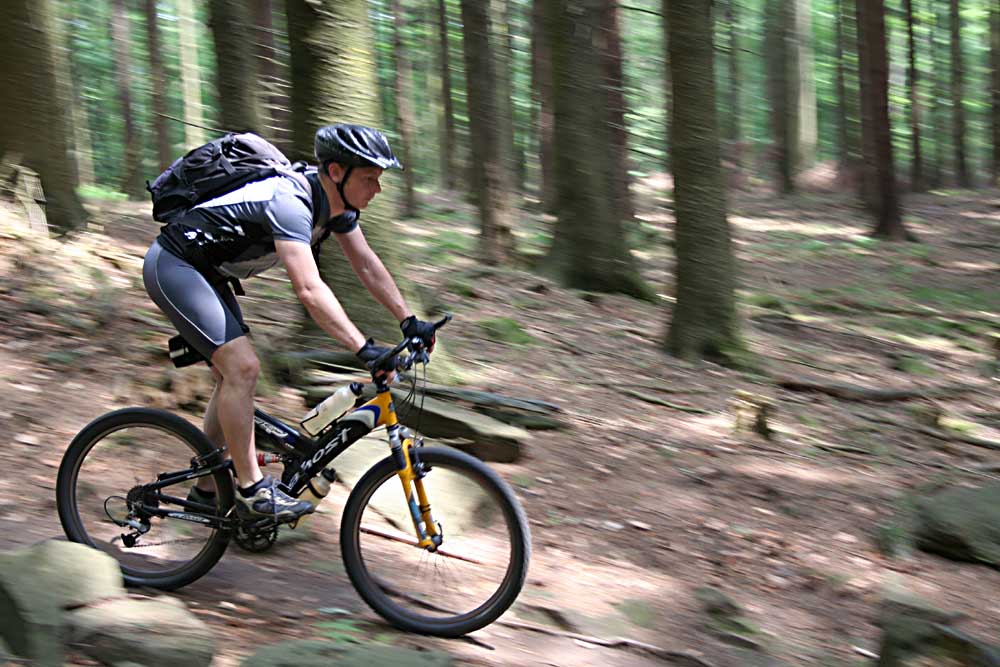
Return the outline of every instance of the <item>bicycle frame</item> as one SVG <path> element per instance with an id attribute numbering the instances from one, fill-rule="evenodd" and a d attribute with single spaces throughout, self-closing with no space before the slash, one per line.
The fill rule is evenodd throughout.
<path id="1" fill-rule="evenodd" d="M 419 547 L 433 550 L 443 542 L 440 530 L 433 518 L 422 480 L 425 472 L 409 431 L 399 423 L 387 383 L 379 382 L 376 396 L 364 404 L 350 411 L 335 422 L 314 441 L 258 408 L 254 413 L 255 431 L 258 441 L 266 440 L 295 455 L 294 473 L 279 486 L 296 498 L 304 492 L 309 482 L 349 447 L 378 427 L 385 426 L 390 447 L 413 523 Z M 146 488 L 152 491 L 193 478 L 211 474 L 221 467 L 231 467 L 230 460 L 203 468 L 160 474 L 156 482 Z M 147 507 L 149 513 L 205 523 L 225 525 L 226 519 L 210 519 L 199 515 Z M 164 497 L 187 509 L 189 503 L 176 498 Z M 197 468 L 197 460 L 191 463 Z"/>

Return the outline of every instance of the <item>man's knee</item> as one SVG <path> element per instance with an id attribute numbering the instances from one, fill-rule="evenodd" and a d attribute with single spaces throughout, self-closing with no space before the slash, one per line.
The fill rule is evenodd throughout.
<path id="1" fill-rule="evenodd" d="M 213 370 L 218 372 L 217 378 L 221 375 L 223 383 L 246 387 L 251 387 L 255 385 L 260 372 L 260 363 L 252 347 L 245 338 L 240 338 L 220 347 L 212 356 Z"/>

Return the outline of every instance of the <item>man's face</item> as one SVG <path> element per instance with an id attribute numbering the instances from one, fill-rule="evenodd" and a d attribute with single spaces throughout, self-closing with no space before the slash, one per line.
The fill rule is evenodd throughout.
<path id="1" fill-rule="evenodd" d="M 381 192 L 381 187 L 379 181 L 383 169 L 376 167 L 356 167 L 351 172 L 345 185 L 344 190 L 347 200 L 359 209 L 365 209 L 377 193 Z M 342 170 L 340 175 L 341 179 L 346 170 Z"/>

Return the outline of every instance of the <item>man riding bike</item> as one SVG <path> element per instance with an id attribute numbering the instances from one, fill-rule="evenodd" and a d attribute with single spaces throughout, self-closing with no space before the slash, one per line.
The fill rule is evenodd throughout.
<path id="1" fill-rule="evenodd" d="M 353 324 L 329 287 L 321 279 L 316 262 L 319 245 L 331 231 L 360 280 L 375 299 L 399 320 L 404 336 L 421 338 L 429 350 L 434 345 L 434 325 L 417 319 L 405 302 L 391 275 L 366 241 L 358 222 L 360 213 L 381 190 L 379 179 L 385 169 L 402 168 L 382 132 L 363 126 L 340 124 L 320 128 L 315 135 L 315 156 L 319 166 L 305 170 L 301 175 L 281 174 L 255 181 L 194 207 L 165 226 L 144 258 L 143 279 L 148 294 L 192 347 L 209 360 L 216 384 L 204 417 L 204 433 L 219 447 L 227 446 L 238 480 L 237 507 L 242 515 L 276 517 L 287 522 L 313 510 L 312 504 L 286 495 L 271 476 L 263 476 L 257 462 L 254 439 L 254 396 L 260 365 L 230 283 L 252 277 L 282 262 L 299 299 L 319 327 L 367 363 L 389 350 L 377 345 Z M 188 498 L 203 504 L 215 504 L 210 478 L 203 476 Z M 391 372 L 391 360 L 375 372 Z"/>

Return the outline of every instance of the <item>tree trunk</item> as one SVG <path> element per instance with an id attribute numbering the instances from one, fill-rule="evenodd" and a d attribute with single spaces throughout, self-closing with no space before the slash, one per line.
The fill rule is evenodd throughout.
<path id="1" fill-rule="evenodd" d="M 198 25 L 195 20 L 191 0 L 177 0 L 178 25 L 184 114 L 185 146 L 188 150 L 206 142 L 206 133 L 203 127 L 204 123 L 201 90 L 201 70 L 198 57 L 199 39 L 197 33 Z"/>
<path id="2" fill-rule="evenodd" d="M 794 11 L 794 47 L 795 51 L 794 64 L 798 69 L 791 71 L 797 93 L 798 121 L 797 155 L 795 161 L 795 168 L 799 171 L 810 168 L 815 164 L 817 145 L 817 111 L 815 81 L 815 65 L 812 42 L 812 0 L 795 0 Z"/>
<path id="3" fill-rule="evenodd" d="M 672 91 L 672 72 L 670 56 L 670 41 L 669 8 L 670 0 L 662 0 L 661 7 L 661 17 L 663 30 L 664 66 L 664 97 L 665 103 L 664 112 L 664 169 L 668 174 L 673 172 L 672 160 L 673 152 L 672 125 L 673 106 Z"/>
<path id="4" fill-rule="evenodd" d="M 466 66 L 466 81 L 474 182 L 480 216 L 480 258 L 488 264 L 503 264 L 513 250 L 513 238 L 510 226 L 509 195 L 505 190 L 506 170 L 500 145 L 501 128 L 498 123 L 497 84 L 491 47 L 488 5 L 478 0 L 462 0 L 461 9 L 464 32 L 463 42 Z"/>
<path id="5" fill-rule="evenodd" d="M 320 5 L 310 0 L 287 0 L 289 45 L 291 50 L 293 149 L 292 159 L 312 159 L 315 130 L 322 126 L 340 122 L 356 123 L 376 127 L 381 127 L 380 108 L 377 97 L 374 48 L 375 44 L 368 18 L 367 0 L 343 0 Z M 320 256 L 320 272 L 344 307 L 352 321 L 366 334 L 382 341 L 397 341 L 400 336 L 398 325 L 391 316 L 366 290 L 332 238 L 326 243 Z M 398 235 L 388 213 L 394 208 L 392 188 L 394 177 L 387 175 L 383 179 L 386 191 L 377 197 L 362 216 L 362 226 L 366 239 L 388 269 L 399 279 Z M 305 345 L 315 347 L 308 339 L 314 336 L 325 336 L 307 316 L 300 337 Z M 409 281 L 397 280 L 407 302 L 417 313 L 421 312 L 419 300 L 410 288 Z M 445 368 L 440 359 L 436 369 Z"/>
<path id="6" fill-rule="evenodd" d="M 889 240 L 915 240 L 902 223 L 894 169 L 888 109 L 888 65 L 883 0 L 857 0 L 857 21 L 859 36 L 861 91 L 863 110 L 862 122 L 867 148 L 863 181 L 871 183 L 869 207 L 876 219 L 876 226 L 872 236 Z"/>
<path id="7" fill-rule="evenodd" d="M 991 111 L 990 115 L 992 136 L 991 173 L 992 179 L 990 184 L 994 187 L 1000 186 L 1000 2 L 996 0 L 990 0 L 990 34 L 991 38 L 990 61 L 991 85 Z"/>
<path id="8" fill-rule="evenodd" d="M 57 87 L 54 92 L 58 99 L 71 101 L 69 112 L 64 116 L 66 124 L 65 135 L 69 143 L 70 163 L 70 184 L 75 189 L 81 184 L 80 158 L 81 151 L 76 139 L 81 135 L 77 129 L 79 107 L 83 105 L 83 100 L 75 94 L 75 84 L 71 74 L 70 59 L 72 49 L 66 23 L 73 23 L 72 9 L 65 4 L 56 3 L 52 8 L 53 16 L 49 21 L 53 31 L 51 40 Z"/>
<path id="9" fill-rule="evenodd" d="M 962 55 L 961 32 L 960 0 L 950 0 L 951 55 L 951 97 L 953 116 L 953 134 L 955 169 L 958 185 L 963 188 L 973 187 L 967 164 L 965 141 L 966 128 L 963 85 L 964 69 Z"/>
<path id="10" fill-rule="evenodd" d="M 415 191 L 413 160 L 414 122 L 411 104 L 411 72 L 409 60 L 403 46 L 403 38 L 406 28 L 406 23 L 401 0 L 391 0 L 391 12 L 394 17 L 393 52 L 395 77 L 394 84 L 398 131 L 400 138 L 400 158 L 404 165 L 408 165 L 412 168 L 404 170 L 404 190 L 401 209 L 401 217 L 407 218 L 416 217 L 417 207 Z"/>
<path id="11" fill-rule="evenodd" d="M 741 48 L 739 41 L 738 23 L 740 16 L 738 9 L 738 0 L 728 0 L 725 12 L 726 30 L 727 28 L 728 64 L 727 119 L 725 137 L 728 150 L 725 156 L 733 165 L 738 171 L 742 162 L 742 149 L 741 86 L 740 62 Z"/>
<path id="12" fill-rule="evenodd" d="M 250 4 L 253 30 L 249 32 L 253 37 L 257 79 L 255 87 L 257 109 L 259 113 L 261 135 L 278 145 L 287 143 L 287 130 L 281 127 L 277 119 L 278 109 L 281 105 L 278 69 L 278 59 L 274 29 L 274 9 L 271 0 L 253 0 Z"/>
<path id="13" fill-rule="evenodd" d="M 568 11 L 567 0 L 546 0 L 546 33 L 552 49 L 552 67 L 557 76 L 554 101 L 557 165 L 558 218 L 551 247 L 545 261 L 545 269 L 567 287 L 604 292 L 617 292 L 650 299 L 652 293 L 639 276 L 633 258 L 626 245 L 621 213 L 614 204 L 613 165 L 605 156 L 612 141 L 606 90 L 604 86 L 604 63 L 601 24 L 604 0 L 584 0 L 571 2 L 572 12 Z"/>
<path id="14" fill-rule="evenodd" d="M 80 85 L 73 81 L 73 99 L 75 103 L 70 104 L 70 111 L 73 116 L 72 124 L 74 133 L 73 142 L 73 152 L 75 159 L 79 184 L 87 186 L 94 185 L 96 181 L 94 169 L 92 139 L 90 124 L 90 116 L 86 100 L 82 97 Z"/>
<path id="15" fill-rule="evenodd" d="M 670 353 L 685 359 L 708 359 L 724 363 L 738 363 L 743 346 L 739 335 L 735 301 L 735 263 L 726 214 L 725 192 L 720 162 L 719 135 L 715 102 L 713 30 L 710 5 L 699 0 L 671 0 L 668 18 L 673 97 L 673 132 L 675 195 L 676 300 L 664 346 Z"/>
<path id="16" fill-rule="evenodd" d="M 157 5 L 156 0 L 145 0 L 147 46 L 149 51 L 150 69 L 149 75 L 152 83 L 152 97 L 153 125 L 156 136 L 156 141 L 158 170 L 161 171 L 169 167 L 174 158 L 169 139 L 166 115 L 165 82 L 157 16 Z"/>
<path id="17" fill-rule="evenodd" d="M 513 193 L 517 167 L 517 154 L 515 138 L 513 74 L 513 50 L 510 30 L 511 0 L 490 0 L 492 15 L 496 19 L 491 21 L 492 33 L 490 37 L 495 58 L 497 82 L 498 108 L 499 149 L 503 168 L 503 188 L 509 192 Z"/>
<path id="18" fill-rule="evenodd" d="M 610 151 L 614 198 L 615 204 L 624 219 L 634 219 L 635 212 L 630 191 L 629 163 L 628 156 L 628 135 L 626 123 L 626 113 L 627 109 L 624 91 L 623 57 L 619 24 L 619 7 L 614 0 L 604 0 L 601 19 L 603 33 L 606 37 L 606 44 L 604 61 L 608 108 L 610 113 L 610 129 L 612 142 L 609 147 Z"/>
<path id="19" fill-rule="evenodd" d="M 551 47 L 545 26 L 543 0 L 534 0 L 532 7 L 532 75 L 538 110 L 536 126 L 537 127 L 541 173 L 541 194 L 542 208 L 546 213 L 555 214 L 557 210 L 554 115 L 553 108 L 554 90 Z"/>
<path id="20" fill-rule="evenodd" d="M 836 67 L 835 84 L 837 100 L 837 121 L 838 143 L 837 152 L 838 174 L 842 181 L 849 171 L 848 122 L 847 99 L 845 37 L 844 23 L 845 21 L 843 4 L 845 0 L 836 0 L 835 11 L 835 26 L 836 32 L 835 59 Z"/>
<path id="21" fill-rule="evenodd" d="M 795 0 L 767 0 L 766 34 L 765 44 L 768 90 L 771 103 L 770 117 L 776 165 L 778 169 L 779 189 L 783 195 L 795 192 L 796 160 L 800 155 L 799 144 L 799 96 L 797 83 L 799 71 L 797 53 L 794 42 Z"/>
<path id="22" fill-rule="evenodd" d="M 217 66 L 216 83 L 218 92 L 221 127 L 230 132 L 253 131 L 259 133 L 263 131 L 257 101 L 258 83 L 254 49 L 252 22 L 248 5 L 240 0 L 210 0 L 210 25 L 214 40 Z"/>
<path id="23" fill-rule="evenodd" d="M 946 115 L 943 108 L 942 101 L 947 95 L 943 81 L 947 77 L 948 67 L 941 45 L 945 23 L 941 11 L 935 6 L 932 15 L 934 21 L 928 33 L 928 43 L 933 71 L 931 83 L 931 96 L 930 115 L 933 123 L 932 130 L 933 141 L 928 174 L 928 183 L 931 188 L 940 188 L 944 182 L 944 166 L 948 136 Z"/>
<path id="24" fill-rule="evenodd" d="M 52 228 L 64 232 L 80 227 L 87 215 L 74 191 L 66 116 L 71 100 L 60 98 L 52 92 L 58 90 L 52 40 L 54 32 L 51 27 L 52 14 L 49 0 L 8 0 L 0 4 L 0 58 L 4 65 L 4 75 L 0 77 L 0 129 L 0 161 L 13 160 L 38 172 L 46 200 L 46 218 Z"/>
<path id="25" fill-rule="evenodd" d="M 456 145 L 456 135 L 451 80 L 451 65 L 449 47 L 449 34 L 447 8 L 446 0 L 438 0 L 438 19 L 440 62 L 440 74 L 442 85 L 441 92 L 443 104 L 443 145 L 440 153 L 442 176 L 442 180 L 448 190 L 455 190 L 458 186 L 458 176 L 455 157 Z"/>
<path id="26" fill-rule="evenodd" d="M 146 197 L 144 185 L 145 178 L 142 165 L 142 150 L 143 142 L 139 135 L 132 102 L 132 90 L 130 49 L 131 45 L 129 19 L 125 0 L 112 0 L 111 30 L 114 44 L 117 94 L 120 110 L 124 123 L 123 147 L 125 152 L 124 171 L 119 188 L 131 199 L 138 200 Z"/>
<path id="27" fill-rule="evenodd" d="M 926 192 L 926 185 L 924 177 L 920 135 L 920 98 L 918 82 L 919 72 L 917 65 L 914 32 L 914 18 L 912 0 L 904 0 L 904 7 L 907 23 L 908 52 L 908 62 L 907 77 L 910 102 L 911 146 L 912 153 L 911 178 L 911 189 L 915 192 Z"/>

